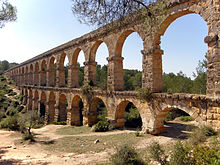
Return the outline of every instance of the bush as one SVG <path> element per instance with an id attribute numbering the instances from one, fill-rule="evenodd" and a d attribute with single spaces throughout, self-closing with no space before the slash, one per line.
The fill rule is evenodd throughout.
<path id="1" fill-rule="evenodd" d="M 10 116 L 4 119 L 0 122 L 0 128 L 8 128 L 10 130 L 19 130 L 18 117 L 18 115 L 14 115 L 16 116 Z"/>
<path id="2" fill-rule="evenodd" d="M 17 108 L 18 112 L 21 112 L 24 108 L 24 106 L 20 106 L 20 104 Z"/>
<path id="3" fill-rule="evenodd" d="M 17 101 L 13 101 L 12 104 L 15 109 L 19 104 L 19 102 Z"/>
<path id="4" fill-rule="evenodd" d="M 126 127 L 130 127 L 135 128 L 140 127 L 142 126 L 142 122 L 141 117 L 137 108 L 135 108 L 131 107 L 131 109 L 130 107 L 128 111 L 130 112 L 125 112 L 125 121 L 126 119 L 125 125 Z"/>
<path id="5" fill-rule="evenodd" d="M 92 131 L 97 132 L 104 132 L 109 131 L 110 127 L 110 123 L 107 121 L 99 121 L 99 122 L 95 124 L 92 128 Z"/>
<path id="6" fill-rule="evenodd" d="M 4 112 L 0 112 L 0 121 L 4 118 L 6 118 L 6 116 Z"/>
<path id="7" fill-rule="evenodd" d="M 34 142 L 35 141 L 34 136 L 34 135 L 26 133 L 23 135 L 23 140 L 31 140 L 29 141 Z"/>
<path id="8" fill-rule="evenodd" d="M 118 148 L 116 153 L 115 154 L 111 156 L 110 160 L 110 164 L 115 165 L 143 165 L 145 164 L 141 158 L 139 156 L 135 149 L 129 145 L 124 145 L 119 148 Z"/>
<path id="9" fill-rule="evenodd" d="M 10 109 L 9 112 L 8 110 L 6 114 L 10 116 L 14 116 L 14 115 L 18 114 L 18 110 L 16 109 Z"/>
<path id="10" fill-rule="evenodd" d="M 186 122 L 194 120 L 189 116 L 181 116 L 180 119 L 181 121 Z"/>
<path id="11" fill-rule="evenodd" d="M 172 151 L 171 158 L 169 164 L 172 165 L 184 165 L 189 164 L 190 160 L 190 158 L 188 154 L 189 153 L 187 149 L 186 148 L 185 149 L 183 145 L 180 141 L 178 142 L 174 145 L 174 147 Z"/>
<path id="12" fill-rule="evenodd" d="M 67 124 L 66 121 L 56 122 L 54 121 L 50 124 L 59 125 L 66 125 Z"/>
<path id="13" fill-rule="evenodd" d="M 149 147 L 149 149 L 150 157 L 154 160 L 158 162 L 162 165 L 165 165 L 167 163 L 166 158 L 167 158 L 165 154 L 165 152 L 161 147 L 158 142 L 153 142 Z"/>
<path id="14" fill-rule="evenodd" d="M 190 136 L 189 140 L 191 144 L 196 145 L 198 144 L 206 141 L 207 137 L 216 135 L 218 133 L 214 131 L 211 127 L 207 126 L 203 126 L 200 128 L 195 129 L 191 135 Z"/>

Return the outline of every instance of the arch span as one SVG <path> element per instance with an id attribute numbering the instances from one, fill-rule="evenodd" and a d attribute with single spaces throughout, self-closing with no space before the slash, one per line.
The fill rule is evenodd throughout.
<path id="1" fill-rule="evenodd" d="M 59 111 L 58 118 L 58 122 L 65 121 L 67 121 L 67 112 L 68 102 L 66 96 L 67 95 L 61 94 L 59 97 L 59 103 L 58 107 Z"/>

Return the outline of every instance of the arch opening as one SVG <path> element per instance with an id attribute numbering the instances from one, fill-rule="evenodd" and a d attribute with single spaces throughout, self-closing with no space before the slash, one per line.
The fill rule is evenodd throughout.
<path id="1" fill-rule="evenodd" d="M 100 121 L 105 121 L 108 114 L 107 113 L 107 108 L 102 100 L 103 99 L 101 99 L 97 97 L 96 97 L 94 98 L 93 98 L 89 107 L 88 125 L 91 126 L 95 124 Z"/>
<path id="2" fill-rule="evenodd" d="M 55 96 L 54 92 L 50 92 L 48 105 L 49 107 L 49 111 L 48 116 L 49 114 L 48 118 L 48 122 L 50 123 L 54 121 L 55 119 L 55 105 L 56 103 Z"/>
<path id="3" fill-rule="evenodd" d="M 206 23 L 203 19 L 199 14 L 189 13 L 181 13 L 177 16 L 174 16 L 173 19 L 168 19 L 163 23 L 167 25 L 161 30 L 161 34 L 164 34 L 164 36 L 160 37 L 162 39 L 158 39 L 157 43 L 161 43 L 160 45 L 164 52 L 162 63 L 163 77 L 163 92 L 172 93 L 191 93 L 206 94 L 206 54 L 208 50 L 208 47 L 206 43 L 204 43 L 204 39 L 208 34 L 208 28 Z"/>
<path id="4" fill-rule="evenodd" d="M 46 93 L 44 92 L 41 93 L 40 107 L 40 115 L 41 117 L 45 117 L 46 111 Z"/>
<path id="5" fill-rule="evenodd" d="M 93 47 L 91 51 L 91 61 L 97 62 L 96 66 L 96 70 L 95 77 L 96 83 L 95 83 L 97 87 L 103 90 L 106 90 L 107 88 L 107 79 L 108 63 L 107 58 L 109 57 L 109 53 L 107 45 L 102 41 L 97 41 Z"/>
<path id="6" fill-rule="evenodd" d="M 37 89 L 34 93 L 34 109 L 32 110 L 37 110 L 38 112 L 38 107 L 39 95 Z"/>
<path id="7" fill-rule="evenodd" d="M 62 93 L 59 97 L 59 107 L 58 122 L 68 121 L 67 120 L 67 112 L 68 102 L 66 96 L 63 94 Z"/>
<path id="8" fill-rule="evenodd" d="M 56 61 L 55 57 L 51 57 L 49 63 L 49 69 L 48 73 L 49 71 L 48 76 L 49 74 L 48 81 L 48 86 L 54 87 L 56 84 Z"/>
<path id="9" fill-rule="evenodd" d="M 33 104 L 32 106 L 33 99 L 33 95 L 32 90 L 29 90 L 28 104 L 28 110 L 32 110 L 32 109 Z"/>
<path id="10" fill-rule="evenodd" d="M 143 50 L 143 41 L 139 34 L 133 30 L 129 30 L 122 33 L 117 42 L 115 53 L 117 57 L 122 57 L 121 60 L 119 58 L 118 65 L 120 66 L 116 71 L 115 69 L 115 73 L 120 74 L 121 80 L 119 81 L 124 82 L 122 88 L 125 90 L 134 90 L 142 87 L 142 57 L 141 50 Z"/>
<path id="11" fill-rule="evenodd" d="M 30 68 L 29 79 L 30 85 L 33 85 L 33 65 L 31 63 Z"/>
<path id="12" fill-rule="evenodd" d="M 40 78 L 40 85 L 42 86 L 46 86 L 46 71 L 47 69 L 46 62 L 44 59 L 41 63 L 41 67 Z"/>
<path id="13" fill-rule="evenodd" d="M 124 127 L 128 129 L 137 129 L 141 130 L 142 126 L 142 120 L 139 112 L 135 105 L 131 102 L 127 101 L 122 101 L 117 107 L 115 117 L 115 126 L 116 128 L 120 128 Z"/>
<path id="14" fill-rule="evenodd" d="M 35 63 L 35 67 L 34 80 L 34 84 L 36 87 L 39 83 L 39 66 L 38 62 Z"/>
<path id="15" fill-rule="evenodd" d="M 83 103 L 81 97 L 80 99 L 80 95 L 79 97 L 78 95 L 74 97 L 72 101 L 71 111 L 70 113 L 71 117 L 70 121 L 70 125 L 82 126 L 83 124 Z"/>
<path id="16" fill-rule="evenodd" d="M 57 75 L 58 82 L 58 86 L 61 87 L 67 87 L 68 77 L 68 67 L 69 63 L 68 56 L 67 57 L 66 53 L 64 53 L 60 55 L 60 57 L 58 65 L 58 77 Z"/>
<path id="17" fill-rule="evenodd" d="M 155 134 L 161 133 L 161 135 L 182 139 L 184 139 L 188 137 L 188 134 L 199 124 L 194 121 L 196 119 L 192 116 L 195 115 L 195 112 L 189 108 L 182 109 L 184 108 L 179 108 L 175 106 L 176 107 L 168 107 L 158 113 L 155 119 L 154 127 L 158 129 L 157 130 Z"/>

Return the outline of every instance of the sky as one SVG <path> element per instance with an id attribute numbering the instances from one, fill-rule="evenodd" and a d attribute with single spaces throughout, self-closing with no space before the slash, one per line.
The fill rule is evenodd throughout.
<path id="1" fill-rule="evenodd" d="M 76 17 L 72 14 L 71 7 L 71 0 L 14 0 L 10 2 L 17 7 L 17 19 L 15 22 L 7 23 L 4 28 L 0 28 L 0 60 L 6 60 L 10 62 L 15 62 L 20 63 L 62 44 L 95 30 L 96 28 L 84 24 L 80 24 Z M 199 60 L 203 60 L 208 49 L 207 45 L 204 42 L 204 37 L 207 36 L 208 32 L 207 26 L 204 20 L 197 14 L 190 14 L 179 18 L 172 23 L 161 38 L 161 49 L 164 50 L 163 61 L 163 72 L 170 73 L 170 72 L 177 73 L 181 71 L 188 76 L 192 78 L 192 72 L 195 72 L 195 68 L 197 67 Z M 135 69 L 142 70 L 142 56 L 140 52 L 143 48 L 143 42 L 137 33 L 132 33 L 126 40 L 123 47 L 122 54 L 124 58 L 123 64 L 125 69 Z M 96 54 L 96 62 L 101 65 L 107 64 L 108 51 L 106 46 L 104 43 L 100 45 Z M 84 60 L 83 53 L 81 52 L 78 60 L 82 66 Z"/>

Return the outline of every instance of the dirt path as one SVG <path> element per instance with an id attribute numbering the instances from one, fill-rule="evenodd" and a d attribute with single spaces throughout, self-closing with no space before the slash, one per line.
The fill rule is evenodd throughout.
<path id="1" fill-rule="evenodd" d="M 34 164 L 32 165 L 39 164 L 44 164 L 61 165 L 59 164 L 66 165 L 70 164 L 79 165 L 89 164 L 91 165 L 99 163 L 101 164 L 108 160 L 110 156 L 114 151 L 113 149 L 108 149 L 102 152 L 96 153 L 86 153 L 82 154 L 70 153 L 58 153 L 54 152 L 52 153 L 43 149 L 41 144 L 37 143 L 31 144 L 26 144 L 19 142 L 18 144 L 18 139 L 22 137 L 14 135 L 14 131 L 8 131 L 0 130 L 0 164 Z M 93 132 L 77 135 L 57 135 L 56 133 L 57 129 L 67 126 L 48 125 L 40 129 L 33 130 L 34 134 L 35 132 L 39 138 L 46 137 L 51 140 L 55 140 L 59 138 L 67 137 L 72 136 L 103 136 L 134 132 L 136 131 L 125 130 L 101 133 L 97 133 Z M 149 146 L 153 141 L 157 141 L 161 144 L 172 143 L 176 141 L 172 134 L 176 130 L 172 130 L 169 136 L 165 134 L 160 136 L 149 136 L 149 138 L 140 141 L 136 146 L 138 148 L 143 148 Z M 177 131 L 180 126 L 177 125 Z"/>

